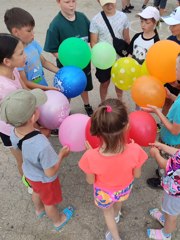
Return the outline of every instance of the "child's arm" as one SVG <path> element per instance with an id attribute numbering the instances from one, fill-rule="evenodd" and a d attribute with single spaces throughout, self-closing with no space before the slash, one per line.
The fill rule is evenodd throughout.
<path id="1" fill-rule="evenodd" d="M 148 144 L 150 145 L 150 146 L 158 148 L 159 150 L 163 150 L 165 152 L 170 154 L 171 155 L 175 154 L 176 153 L 178 149 L 167 145 L 159 142 L 155 142 L 153 143 Z"/>
<path id="2" fill-rule="evenodd" d="M 141 168 L 135 168 L 133 171 L 134 178 L 140 178 L 141 174 Z"/>
<path id="3" fill-rule="evenodd" d="M 98 41 L 98 34 L 94 33 L 90 33 L 90 43 L 91 49 Z"/>
<path id="4" fill-rule="evenodd" d="M 86 181 L 90 184 L 94 184 L 95 179 L 95 175 L 93 174 L 86 174 Z"/>
<path id="5" fill-rule="evenodd" d="M 174 135 L 178 135 L 180 132 L 180 124 L 172 123 L 165 117 L 158 107 L 150 105 L 147 105 L 147 107 L 143 107 L 142 109 L 148 112 L 151 112 L 157 114 L 157 115 L 168 130 Z"/>
<path id="6" fill-rule="evenodd" d="M 52 72 L 57 73 L 59 69 L 58 67 L 57 67 L 52 63 L 44 58 L 42 54 L 41 53 L 40 57 L 42 65 L 44 68 Z"/>
<path id="7" fill-rule="evenodd" d="M 68 156 L 70 150 L 69 147 L 65 146 L 61 149 L 61 150 L 59 154 L 59 159 L 55 165 L 50 168 L 44 170 L 46 176 L 49 177 L 53 177 L 58 171 L 62 162 L 63 158 L 66 158 L 64 157 Z"/>
<path id="8" fill-rule="evenodd" d="M 150 149 L 150 153 L 153 158 L 155 158 L 155 159 L 157 162 L 160 168 L 165 169 L 166 168 L 167 160 L 163 158 L 160 154 L 159 149 L 155 147 L 153 147 Z"/>
<path id="9" fill-rule="evenodd" d="M 28 80 L 26 76 L 25 71 L 21 70 L 23 71 L 19 71 L 20 76 L 22 81 L 26 87 L 26 88 L 33 89 L 37 88 L 41 89 L 45 91 L 46 90 L 55 90 L 59 91 L 59 89 L 54 87 L 49 86 L 45 86 L 32 82 L 33 81 L 28 81 Z"/>
<path id="10" fill-rule="evenodd" d="M 123 38 L 129 45 L 130 43 L 130 37 L 129 32 L 129 28 L 125 29 L 123 31 Z"/>

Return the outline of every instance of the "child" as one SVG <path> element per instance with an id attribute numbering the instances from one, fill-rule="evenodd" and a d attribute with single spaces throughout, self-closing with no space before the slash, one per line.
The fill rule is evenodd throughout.
<path id="1" fill-rule="evenodd" d="M 171 238 L 171 234 L 175 231 L 176 227 L 177 218 L 180 213 L 180 150 L 176 148 L 168 146 L 158 142 L 156 142 L 151 145 L 153 146 L 150 151 L 152 157 L 155 158 L 159 166 L 165 170 L 165 174 L 162 178 L 162 186 L 164 190 L 164 194 L 162 204 L 162 209 L 163 213 L 158 210 L 157 208 L 149 210 L 150 215 L 158 221 L 163 227 L 162 229 L 148 229 L 147 234 L 150 239 L 163 240 L 167 239 L 170 240 Z M 160 150 L 166 152 L 172 156 L 167 160 L 163 158 L 160 154 Z"/>
<path id="2" fill-rule="evenodd" d="M 38 106 L 39 106 L 45 103 L 47 99 L 46 94 L 40 89 L 35 89 L 31 91 L 20 89 L 9 94 L 3 101 L 2 100 L 0 114 L 2 120 L 16 127 L 11 132 L 11 140 L 13 147 L 21 149 L 23 157 L 23 171 L 26 178 L 32 187 L 33 189 L 32 199 L 35 207 L 37 218 L 41 218 L 46 214 L 53 221 L 54 229 L 59 232 L 65 224 L 70 220 L 73 214 L 74 210 L 72 207 L 65 208 L 61 214 L 55 205 L 59 204 L 62 200 L 62 196 L 60 183 L 58 177 L 58 171 L 62 162 L 63 158 L 67 156 L 69 152 L 68 146 L 63 147 L 58 156 L 55 152 L 47 138 L 34 128 L 34 124 L 37 120 L 39 116 Z"/>
<path id="3" fill-rule="evenodd" d="M 99 106 L 92 116 L 91 123 L 91 134 L 102 139 L 101 145 L 99 148 L 87 150 L 80 160 L 79 163 L 79 167 L 86 173 L 86 179 L 89 184 L 94 184 L 94 196 L 95 204 L 102 209 L 109 232 L 106 233 L 106 240 L 120 240 L 120 238 L 116 224 L 119 220 L 119 213 L 121 209 L 122 203 L 124 201 L 129 197 L 133 184 L 134 178 L 139 178 L 141 174 L 141 168 L 148 156 L 142 149 L 140 146 L 134 143 L 126 144 L 126 137 L 128 126 L 128 114 L 125 106 L 119 99 L 107 99 Z"/>
<path id="4" fill-rule="evenodd" d="M 160 130 L 160 140 L 164 143 L 173 147 L 178 148 L 180 147 L 180 95 L 177 97 L 169 92 L 168 93 L 168 97 L 172 99 L 174 102 L 171 107 L 167 115 L 168 116 L 164 116 L 160 109 L 155 106 L 149 106 L 146 108 L 142 108 L 143 110 L 155 113 L 159 118 L 163 124 Z M 160 186 L 160 177 L 156 178 L 151 178 L 147 180 L 148 185 L 153 188 L 159 188 Z M 176 65 L 176 75 L 177 79 L 180 79 L 180 53 L 177 58 Z"/>
<path id="5" fill-rule="evenodd" d="M 178 7 L 169 15 L 171 16 L 162 17 L 162 19 L 168 26 L 169 24 L 169 28 L 172 34 L 167 39 L 175 42 L 178 44 L 180 44 L 180 7 Z M 173 94 L 177 96 L 179 94 L 180 90 L 176 83 L 178 83 L 176 82 L 174 83 L 169 83 L 165 84 L 165 87 Z M 173 101 L 167 98 L 166 99 L 166 100 L 162 110 L 163 114 L 166 115 L 171 106 L 173 102 Z"/>
<path id="6" fill-rule="evenodd" d="M 143 12 L 136 14 L 140 17 L 141 29 L 142 27 L 142 32 L 135 34 L 130 43 L 129 50 L 129 54 L 140 64 L 142 64 L 144 61 L 146 57 L 147 52 L 152 45 L 156 42 L 160 40 L 157 32 L 156 27 L 160 18 L 159 12 L 155 7 L 149 6 L 142 11 Z"/>
<path id="7" fill-rule="evenodd" d="M 76 11 L 76 0 L 56 0 L 61 10 L 55 17 L 50 24 L 48 29 L 47 31 L 45 43 L 44 50 L 53 54 L 53 55 L 56 59 L 58 67 L 62 67 L 58 59 L 58 50 L 59 46 L 63 41 L 64 40 L 70 37 L 77 37 L 81 38 L 85 41 L 89 42 L 89 21 L 86 16 L 82 13 Z M 91 72 L 91 68 L 90 63 L 84 70 L 85 73 L 87 78 L 87 85 L 85 90 L 81 95 L 84 105 L 85 110 L 90 117 L 94 111 L 89 103 L 89 100 L 88 91 L 91 91 L 93 89 Z"/>
<path id="8" fill-rule="evenodd" d="M 25 63 L 26 57 L 24 53 L 23 43 L 17 38 L 9 34 L 3 33 L 1 33 L 0 36 L 0 101 L 2 101 L 5 97 L 7 95 L 11 92 L 17 90 L 17 89 L 26 88 L 21 79 L 18 72 L 17 67 L 23 67 Z M 4 121 L 0 120 L 0 137 L 4 146 L 7 148 L 9 148 L 16 160 L 19 173 L 22 177 L 23 174 L 22 169 L 22 155 L 20 151 L 18 150 L 13 149 L 12 146 L 10 139 L 10 133 L 12 126 L 8 124 L 7 125 Z"/>
<path id="9" fill-rule="evenodd" d="M 35 25 L 35 21 L 31 14 L 21 8 L 15 7 L 6 11 L 4 17 L 4 21 L 9 32 L 13 35 L 21 39 L 24 45 L 24 49 L 26 56 L 26 61 L 25 66 L 19 69 L 20 75 L 26 86 L 31 89 L 39 88 L 43 90 L 59 90 L 53 87 L 49 87 L 45 78 L 44 75 L 43 67 L 55 73 L 60 69 L 50 62 L 46 60 L 42 54 L 42 49 L 40 45 L 34 40 L 34 34 L 33 30 Z"/>
<path id="10" fill-rule="evenodd" d="M 116 10 L 116 0 L 99 0 L 99 2 L 104 12 L 108 19 L 116 37 L 122 39 L 123 39 L 129 44 L 130 40 L 129 31 L 129 22 L 126 15 L 122 12 Z M 90 27 L 90 39 L 91 47 L 92 47 L 97 43 L 103 41 L 107 42 L 111 44 L 112 44 L 112 37 L 101 14 L 101 12 L 100 12 L 95 16 L 94 16 L 91 22 Z M 111 68 L 105 70 L 97 69 L 96 70 L 96 76 L 100 83 L 100 94 L 101 102 L 102 102 L 106 99 L 109 83 L 110 85 L 111 72 Z M 123 98 L 122 97 L 122 90 L 121 90 L 116 87 L 115 86 L 116 93 L 119 99 Z"/>

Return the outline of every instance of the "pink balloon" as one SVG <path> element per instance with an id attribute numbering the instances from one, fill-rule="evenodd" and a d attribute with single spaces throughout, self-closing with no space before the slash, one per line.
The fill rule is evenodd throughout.
<path id="1" fill-rule="evenodd" d="M 48 98 L 46 103 L 39 107 L 40 113 L 40 117 L 38 121 L 41 125 L 49 129 L 57 129 L 65 118 L 69 115 L 70 111 L 70 105 L 68 99 L 60 92 L 53 90 L 49 90 L 45 92 Z"/>
<path id="2" fill-rule="evenodd" d="M 85 131 L 87 123 L 89 119 L 90 118 L 86 115 L 82 114 L 74 114 L 69 116 L 61 123 L 59 130 L 59 139 L 60 143 L 64 146 L 65 145 L 69 146 L 71 152 L 80 152 L 84 150 L 85 150 Z"/>

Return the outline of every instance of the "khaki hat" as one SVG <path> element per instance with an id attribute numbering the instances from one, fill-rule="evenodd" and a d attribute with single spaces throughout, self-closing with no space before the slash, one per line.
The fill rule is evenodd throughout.
<path id="1" fill-rule="evenodd" d="M 103 6 L 108 3 L 112 3 L 115 4 L 116 2 L 116 0 L 99 0 L 101 6 Z"/>
<path id="2" fill-rule="evenodd" d="M 35 89 L 30 91 L 24 89 L 20 89 L 18 90 L 13 92 L 6 96 L 3 100 L 0 105 L 0 116 L 1 120 L 14 126 L 14 127 L 18 127 L 23 125 L 25 123 L 31 118 L 37 107 L 43 104 L 47 101 L 47 97 L 43 90 L 39 89 Z"/>

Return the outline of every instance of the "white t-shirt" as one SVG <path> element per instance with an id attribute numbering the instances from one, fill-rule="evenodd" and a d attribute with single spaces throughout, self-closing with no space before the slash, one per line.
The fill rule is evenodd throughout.
<path id="1" fill-rule="evenodd" d="M 108 28 L 101 14 L 101 12 L 100 12 L 95 16 L 94 16 L 90 24 L 90 32 L 93 33 L 98 34 L 99 42 L 100 42 L 104 41 L 109 43 L 112 44 L 112 38 Z M 122 39 L 123 39 L 123 30 L 129 28 L 129 21 L 125 13 L 118 11 L 116 11 L 115 15 L 109 17 L 108 15 L 107 17 L 108 19 L 116 37 Z"/>

